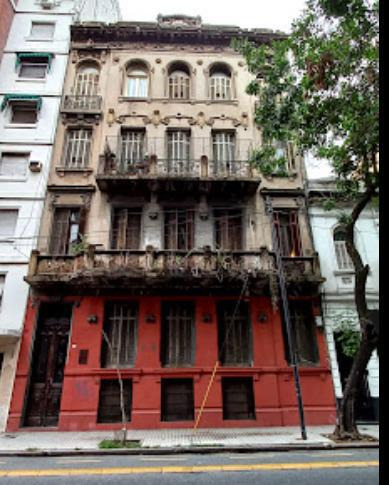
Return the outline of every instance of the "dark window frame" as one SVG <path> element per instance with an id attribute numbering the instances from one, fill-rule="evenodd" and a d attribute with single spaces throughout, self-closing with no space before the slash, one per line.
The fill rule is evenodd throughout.
<path id="1" fill-rule="evenodd" d="M 223 420 L 256 420 L 255 406 L 254 383 L 252 377 L 222 377 L 221 383 L 222 391 Z M 237 391 L 239 386 L 241 387 L 242 391 L 246 396 L 246 403 L 242 402 L 241 397 Z M 239 395 L 239 399 L 232 402 L 233 401 L 231 394 Z M 241 411 L 237 410 L 235 416 L 232 408 L 234 404 L 236 408 L 241 408 Z M 246 404 L 247 409 L 243 411 L 242 407 Z"/>
<path id="2" fill-rule="evenodd" d="M 14 100 L 9 102 L 10 108 L 10 123 L 17 125 L 36 125 L 38 122 L 38 111 L 39 111 L 37 103 L 33 101 Z M 33 113 L 34 116 L 28 121 L 24 120 L 20 120 L 16 119 L 23 113 Z"/>
<path id="3" fill-rule="evenodd" d="M 161 378 L 161 422 L 188 421 L 193 421 L 195 413 L 194 398 L 194 383 L 192 378 Z M 177 386 L 177 390 L 172 390 L 173 386 Z M 168 390 L 169 385 L 171 387 L 170 396 Z M 181 407 L 181 413 L 179 412 Z M 181 383 L 181 388 L 179 387 Z"/>
<path id="4" fill-rule="evenodd" d="M 110 301 L 105 303 L 103 331 L 110 342 L 112 347 L 111 350 L 102 333 L 101 358 L 101 368 L 130 368 L 134 367 L 137 355 L 139 323 L 139 302 L 135 301 Z M 111 354 L 112 349 L 114 353 L 113 357 Z M 126 337 L 130 339 L 126 341 Z M 127 315 L 124 314 L 127 310 Z"/>
<path id="5" fill-rule="evenodd" d="M 76 206 L 55 206 L 51 228 L 50 245 L 50 254 L 55 254 L 62 255 L 71 254 L 72 248 L 72 244 L 80 243 L 85 234 L 86 218 L 86 207 L 78 205 Z M 77 237 L 75 240 L 71 239 L 72 233 L 72 227 L 78 227 L 77 233 Z M 68 214 L 68 217 L 61 221 L 57 219 L 61 211 L 64 215 Z M 76 212 L 78 220 L 72 221 L 71 218 Z M 62 223 L 65 227 L 63 228 L 58 227 Z M 61 241 L 61 237 L 65 236 L 65 239 Z"/>
<path id="6" fill-rule="evenodd" d="M 142 210 L 141 208 L 118 206 L 113 206 L 111 214 L 110 237 L 110 246 L 112 250 L 136 250 L 140 249 L 142 229 Z"/>
<path id="7" fill-rule="evenodd" d="M 97 423 L 122 423 L 122 417 L 120 403 L 120 387 L 118 379 L 101 379 L 100 384 L 98 405 L 97 414 Z M 125 411 L 126 411 L 127 422 L 131 422 L 133 395 L 133 379 L 123 379 Z M 111 398 L 118 400 L 118 404 L 116 405 L 115 401 L 109 403 L 104 405 L 102 404 L 103 399 L 109 400 L 107 396 L 109 389 L 104 389 L 104 387 L 108 388 L 109 384 L 111 385 Z M 117 397 L 112 392 L 113 386 L 117 392 Z M 107 408 L 106 412 L 104 408 Z"/>
<path id="8" fill-rule="evenodd" d="M 183 208 L 177 208 L 165 207 L 164 212 L 164 248 L 167 250 L 177 250 L 188 251 L 194 248 L 195 232 L 195 209 L 182 207 Z"/>
<path id="9" fill-rule="evenodd" d="M 195 314 L 196 310 L 195 303 L 190 301 L 163 301 L 161 305 L 161 335 L 160 358 L 162 367 L 188 367 L 193 366 L 195 359 L 196 340 L 195 331 Z M 173 334 L 175 334 L 175 341 L 172 342 Z"/>
<path id="10" fill-rule="evenodd" d="M 244 211 L 241 209 L 221 209 L 215 208 L 213 213 L 214 221 L 214 237 L 216 248 L 219 249 L 229 251 L 238 251 L 243 250 L 244 244 L 244 233 L 243 229 L 244 223 Z M 232 222 L 239 219 L 238 224 Z"/>
<path id="11" fill-rule="evenodd" d="M 238 302 L 234 300 L 217 301 L 218 349 L 219 362 L 225 367 L 251 367 L 253 364 L 253 332 L 250 311 L 250 306 L 248 302 Z M 230 320 L 234 315 L 235 312 L 235 316 L 233 325 L 230 324 Z M 227 316 L 227 321 L 224 317 Z"/>
<path id="12" fill-rule="evenodd" d="M 299 209 L 292 209 L 286 208 L 284 209 L 274 209 L 274 221 L 280 252 L 283 257 L 303 256 L 302 247 L 301 235 L 299 223 Z"/>

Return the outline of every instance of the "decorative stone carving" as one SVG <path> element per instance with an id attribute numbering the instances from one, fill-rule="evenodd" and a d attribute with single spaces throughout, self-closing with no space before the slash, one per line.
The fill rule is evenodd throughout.
<path id="1" fill-rule="evenodd" d="M 192 17 L 194 16 L 180 15 L 165 15 L 159 14 L 157 17 L 157 22 L 159 27 L 171 27 L 180 28 L 184 27 L 186 28 L 190 27 L 195 28 L 201 28 L 202 24 L 202 20 L 200 16 Z"/>

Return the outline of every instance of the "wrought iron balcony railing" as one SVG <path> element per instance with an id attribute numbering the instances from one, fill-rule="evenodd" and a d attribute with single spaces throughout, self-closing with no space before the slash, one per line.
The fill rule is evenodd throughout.
<path id="1" fill-rule="evenodd" d="M 78 288 L 82 291 L 87 288 L 116 287 L 132 287 L 139 288 L 139 285 L 150 287 L 159 286 L 163 288 L 168 284 L 189 284 L 191 288 L 209 286 L 240 285 L 246 277 L 252 282 L 268 283 L 270 275 L 276 276 L 274 254 L 265 248 L 255 251 L 214 251 L 208 248 L 201 250 L 184 251 L 174 250 L 158 250 L 151 248 L 147 250 L 98 250 L 95 245 L 89 245 L 85 251 L 76 255 L 44 255 L 36 251 L 32 252 L 26 281 L 34 287 L 51 287 L 68 285 L 72 289 Z M 322 281 L 316 255 L 310 257 L 284 258 L 287 282 L 302 281 L 317 283 Z"/>
<path id="2" fill-rule="evenodd" d="M 65 95 L 63 99 L 62 106 L 62 111 L 73 112 L 91 112 L 93 113 L 101 111 L 102 101 L 102 97 L 97 95 L 90 96 L 78 95 Z"/>

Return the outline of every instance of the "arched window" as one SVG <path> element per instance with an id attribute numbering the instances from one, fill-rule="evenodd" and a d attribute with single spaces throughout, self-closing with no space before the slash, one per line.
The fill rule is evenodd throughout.
<path id="1" fill-rule="evenodd" d="M 188 66 L 182 63 L 175 63 L 170 67 L 169 72 L 169 78 L 168 82 L 169 86 L 169 99 L 189 99 L 190 95 L 190 75 L 189 71 Z"/>
<path id="2" fill-rule="evenodd" d="M 99 78 L 100 73 L 98 67 L 93 63 L 83 63 L 78 67 L 75 81 L 74 94 L 77 96 L 96 96 L 98 92 Z"/>
<path id="3" fill-rule="evenodd" d="M 336 257 L 338 268 L 342 270 L 353 269 L 353 264 L 351 259 L 347 251 L 346 244 L 346 230 L 342 227 L 338 227 L 334 230 L 333 237 Z"/>
<path id="4" fill-rule="evenodd" d="M 209 91 L 211 100 L 232 100 L 232 78 L 230 69 L 226 65 L 222 64 L 217 64 L 211 68 L 210 72 L 209 85 Z"/>
<path id="5" fill-rule="evenodd" d="M 130 65 L 127 69 L 126 90 L 126 96 L 133 98 L 147 98 L 149 89 L 149 73 L 147 67 L 142 63 L 135 63 Z"/>

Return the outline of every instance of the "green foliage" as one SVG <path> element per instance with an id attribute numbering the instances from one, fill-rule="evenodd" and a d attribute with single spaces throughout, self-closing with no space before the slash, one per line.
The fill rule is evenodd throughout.
<path id="1" fill-rule="evenodd" d="M 344 318 L 337 327 L 337 333 L 336 340 L 341 344 L 342 350 L 345 355 L 349 357 L 354 357 L 360 346 L 361 340 L 361 332 L 357 331 L 351 321 Z"/>
<path id="2" fill-rule="evenodd" d="M 249 160 L 250 164 L 254 166 L 260 170 L 265 176 L 275 175 L 280 176 L 288 176 L 288 173 L 286 169 L 287 161 L 285 157 L 277 157 L 275 148 L 270 145 L 265 145 L 261 148 L 252 150 L 251 156 Z"/>
<path id="3" fill-rule="evenodd" d="M 310 150 L 317 156 L 331 161 L 338 183 L 338 190 L 350 198 L 355 197 L 362 187 L 378 187 L 378 166 L 376 158 L 379 144 L 378 115 L 379 106 L 378 85 L 379 62 L 378 51 L 378 35 L 379 29 L 377 0 L 307 0 L 306 8 L 301 17 L 293 23 L 291 35 L 287 39 L 274 41 L 266 45 L 256 46 L 247 41 L 233 41 L 233 47 L 241 52 L 245 57 L 249 70 L 256 78 L 247 86 L 247 92 L 258 97 L 255 120 L 262 130 L 264 144 L 271 145 L 271 140 L 293 141 L 300 150 Z M 254 160 L 265 174 L 273 171 L 274 162 L 266 147 L 254 154 Z"/>
<path id="4" fill-rule="evenodd" d="M 80 234 L 77 241 L 72 243 L 70 249 L 70 253 L 71 255 L 75 255 L 79 254 L 83 252 L 87 249 L 87 243 L 86 238 L 85 236 Z"/>
<path id="5" fill-rule="evenodd" d="M 128 440 L 123 443 L 119 440 L 110 440 L 106 439 L 102 441 L 98 445 L 100 449 L 110 449 L 131 448 L 140 448 L 141 446 L 139 441 L 137 440 Z"/>

